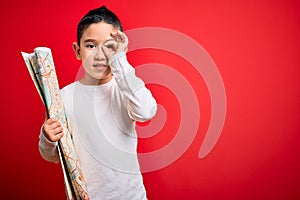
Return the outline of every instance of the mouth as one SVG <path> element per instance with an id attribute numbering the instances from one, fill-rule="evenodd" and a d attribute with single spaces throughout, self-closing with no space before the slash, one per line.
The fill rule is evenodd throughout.
<path id="1" fill-rule="evenodd" d="M 101 69 L 109 67 L 108 66 L 108 65 L 97 63 L 99 64 L 93 64 L 92 66 L 95 68 Z"/>

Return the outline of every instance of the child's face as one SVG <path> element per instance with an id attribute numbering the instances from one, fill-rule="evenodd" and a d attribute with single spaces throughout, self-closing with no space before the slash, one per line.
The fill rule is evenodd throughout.
<path id="1" fill-rule="evenodd" d="M 110 67 L 108 65 L 108 61 L 101 47 L 105 41 L 112 38 L 110 34 L 117 31 L 113 26 L 104 22 L 100 22 L 92 24 L 84 31 L 82 36 L 80 40 L 80 47 L 77 43 L 73 43 L 73 48 L 76 54 L 77 59 L 82 60 L 82 64 L 85 70 L 85 74 L 81 82 L 88 84 L 99 84 L 108 82 L 111 79 L 112 75 Z"/>

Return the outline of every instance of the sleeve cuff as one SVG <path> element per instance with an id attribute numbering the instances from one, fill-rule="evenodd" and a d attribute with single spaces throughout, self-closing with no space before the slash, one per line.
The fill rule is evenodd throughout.
<path id="1" fill-rule="evenodd" d="M 48 145 L 46 146 L 50 146 L 54 147 L 58 145 L 58 142 L 52 142 L 46 138 L 43 132 L 43 127 L 42 125 L 40 132 L 40 139 L 42 143 Z"/>
<path id="2" fill-rule="evenodd" d="M 126 53 L 122 51 L 123 52 L 119 52 L 112 56 L 109 61 L 109 65 L 111 66 L 112 73 L 116 75 L 121 77 L 128 73 L 129 72 L 135 69 L 128 63 Z"/>

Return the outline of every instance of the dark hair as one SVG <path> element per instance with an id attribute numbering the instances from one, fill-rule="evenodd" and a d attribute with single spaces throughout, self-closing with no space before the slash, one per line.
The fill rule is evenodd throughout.
<path id="1" fill-rule="evenodd" d="M 97 8 L 89 11 L 80 21 L 77 28 L 77 41 L 79 46 L 80 44 L 80 40 L 82 36 L 84 31 L 92 24 L 95 23 L 102 22 L 102 21 L 108 24 L 111 24 L 114 28 L 118 29 L 123 32 L 123 28 L 119 19 L 116 15 L 116 14 L 111 11 L 104 6 L 99 7 L 101 8 Z"/>

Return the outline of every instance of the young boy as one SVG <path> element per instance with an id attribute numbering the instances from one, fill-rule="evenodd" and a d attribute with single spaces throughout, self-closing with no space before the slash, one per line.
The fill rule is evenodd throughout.
<path id="1" fill-rule="evenodd" d="M 81 60 L 85 73 L 82 79 L 64 87 L 61 92 L 73 141 L 91 200 L 110 199 L 142 200 L 147 199 L 139 166 L 136 152 L 137 140 L 135 129 L 135 122 L 149 120 L 155 115 L 157 107 L 156 102 L 151 93 L 145 86 L 142 80 L 135 76 L 135 70 L 127 61 L 126 55 L 128 39 L 123 32 L 122 26 L 117 16 L 105 7 L 103 6 L 87 13 L 79 22 L 77 32 L 77 41 L 72 44 L 77 59 Z M 40 136 L 39 147 L 42 157 L 48 161 L 56 163 L 60 162 L 57 149 L 58 140 L 63 136 L 62 128 L 58 120 L 49 118 L 44 122 Z"/>

